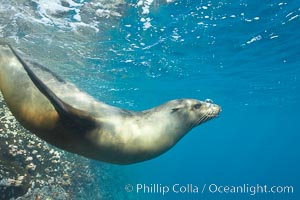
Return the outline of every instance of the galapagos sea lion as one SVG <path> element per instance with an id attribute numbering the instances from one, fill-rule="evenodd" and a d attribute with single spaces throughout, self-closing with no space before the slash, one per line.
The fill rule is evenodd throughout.
<path id="1" fill-rule="evenodd" d="M 209 101 L 201 101 L 193 99 L 182 99 L 172 100 L 151 109 L 139 112 L 131 111 L 112 106 L 97 100 L 85 93 L 81 91 L 74 85 L 61 79 L 49 70 L 38 64 L 27 59 L 7 44 L 0 44 L 0 89 L 9 108 L 18 121 L 27 129 L 42 139 L 57 147 L 92 159 L 118 164 L 129 164 L 148 160 L 158 156 L 165 152 L 172 147 L 188 132 L 193 128 L 215 117 L 219 114 L 220 110 L 219 106 Z"/>

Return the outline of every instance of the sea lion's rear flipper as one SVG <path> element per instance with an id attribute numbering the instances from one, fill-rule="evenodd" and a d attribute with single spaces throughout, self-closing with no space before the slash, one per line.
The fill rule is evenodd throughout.
<path id="1" fill-rule="evenodd" d="M 56 79 L 58 79 L 55 74 L 39 65 L 38 64 L 23 60 L 17 52 L 9 45 L 8 45 L 13 53 L 22 65 L 30 78 L 34 84 L 38 89 L 51 103 L 59 115 L 64 124 L 70 127 L 70 128 L 74 128 L 78 130 L 86 131 L 95 127 L 95 121 L 93 117 L 91 116 L 86 112 L 82 110 L 75 108 L 62 100 L 39 78 L 31 69 L 28 65 L 34 65 L 34 67 L 44 68 L 41 70 L 47 71 L 47 72 L 52 74 Z"/>

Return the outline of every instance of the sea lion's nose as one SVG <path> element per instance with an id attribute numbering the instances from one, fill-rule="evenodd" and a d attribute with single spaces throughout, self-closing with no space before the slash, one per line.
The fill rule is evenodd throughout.
<path id="1" fill-rule="evenodd" d="M 210 99 L 206 99 L 205 102 L 208 103 L 213 104 L 213 101 Z"/>
<path id="2" fill-rule="evenodd" d="M 204 101 L 206 105 L 206 107 L 210 108 L 211 107 L 214 105 L 212 100 L 211 99 L 208 99 L 204 100 Z"/>

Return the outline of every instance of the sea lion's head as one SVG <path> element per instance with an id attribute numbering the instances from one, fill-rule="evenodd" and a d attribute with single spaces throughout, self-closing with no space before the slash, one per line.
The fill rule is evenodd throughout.
<path id="1" fill-rule="evenodd" d="M 171 105 L 172 109 L 170 111 L 172 115 L 175 115 L 181 118 L 186 122 L 188 122 L 189 129 L 190 128 L 192 128 L 201 124 L 215 117 L 220 113 L 221 109 L 221 107 L 215 104 L 213 104 L 212 100 L 208 99 L 204 101 L 200 101 L 195 99 L 180 99 L 178 100 L 174 100 L 170 102 L 172 106 Z"/>

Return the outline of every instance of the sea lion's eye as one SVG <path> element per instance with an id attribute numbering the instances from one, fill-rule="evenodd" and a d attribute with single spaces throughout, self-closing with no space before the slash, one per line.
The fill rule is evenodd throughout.
<path id="1" fill-rule="evenodd" d="M 200 103 L 193 105 L 193 109 L 199 109 L 201 107 L 201 103 Z"/>

